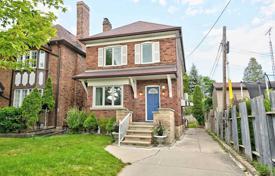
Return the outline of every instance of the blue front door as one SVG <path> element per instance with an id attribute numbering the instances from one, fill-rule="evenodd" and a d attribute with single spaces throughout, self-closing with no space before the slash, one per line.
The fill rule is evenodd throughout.
<path id="1" fill-rule="evenodd" d="M 146 102 L 147 100 L 146 105 L 147 103 L 146 108 L 147 112 L 146 113 L 147 117 L 146 120 L 148 121 L 152 121 L 153 119 L 153 113 L 154 111 L 158 111 L 159 105 L 159 87 L 146 87 L 147 97 Z"/>

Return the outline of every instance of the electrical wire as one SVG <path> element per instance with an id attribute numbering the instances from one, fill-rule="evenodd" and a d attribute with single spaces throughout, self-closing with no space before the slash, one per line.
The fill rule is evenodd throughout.
<path id="1" fill-rule="evenodd" d="M 220 51 L 222 51 L 221 48 L 222 44 L 220 43 L 216 56 L 212 67 L 210 72 L 209 77 L 212 78 L 215 72 L 219 62 L 220 57 L 222 52 Z"/>
<path id="2" fill-rule="evenodd" d="M 249 54 L 249 53 L 258 55 L 263 56 L 270 56 L 270 54 L 268 53 L 260 53 L 255 51 L 247 50 L 232 48 L 231 47 L 231 51 L 234 53 L 245 54 Z"/>
<path id="3" fill-rule="evenodd" d="M 212 30 L 215 26 L 225 11 L 229 4 L 230 4 L 231 0 L 229 0 L 226 5 L 223 9 L 218 17 L 214 23 L 211 27 L 210 29 L 206 34 L 196 46 L 190 53 L 187 57 L 190 57 L 194 52 L 195 54 L 195 52 L 200 46 L 207 37 Z"/>

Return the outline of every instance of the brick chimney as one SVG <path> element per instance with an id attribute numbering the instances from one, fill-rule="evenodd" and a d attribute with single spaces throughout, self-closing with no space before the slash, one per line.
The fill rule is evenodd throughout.
<path id="1" fill-rule="evenodd" d="M 103 32 L 110 31 L 112 29 L 112 25 L 109 20 L 108 18 L 104 18 L 103 23 Z"/>
<path id="2" fill-rule="evenodd" d="M 87 5 L 82 1 L 78 1 L 77 4 L 77 38 L 83 38 L 89 36 L 89 9 L 88 5 Z"/>

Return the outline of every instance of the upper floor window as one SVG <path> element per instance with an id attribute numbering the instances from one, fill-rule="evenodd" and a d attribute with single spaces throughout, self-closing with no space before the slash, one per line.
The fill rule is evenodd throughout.
<path id="1" fill-rule="evenodd" d="M 139 44 L 135 44 L 135 64 L 147 64 L 160 62 L 160 49 L 159 42 L 146 42 Z"/>
<path id="2" fill-rule="evenodd" d="M 40 50 L 39 55 L 39 67 L 40 69 L 44 69 L 45 68 L 46 56 L 46 52 L 42 50 Z"/>
<path id="3" fill-rule="evenodd" d="M 28 64 L 31 68 L 35 68 L 37 67 L 38 51 L 36 50 L 32 50 L 28 52 L 24 55 L 17 58 L 17 62 L 20 62 L 21 63 L 23 68 L 27 66 L 25 65 Z"/>
<path id="4" fill-rule="evenodd" d="M 113 46 L 102 48 L 98 48 L 98 66 L 102 67 L 103 66 L 114 66 L 127 65 L 127 45 L 122 45 L 124 46 Z"/>

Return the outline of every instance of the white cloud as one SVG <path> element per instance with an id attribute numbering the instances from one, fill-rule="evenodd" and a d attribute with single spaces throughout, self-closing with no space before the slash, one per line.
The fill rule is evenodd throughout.
<path id="1" fill-rule="evenodd" d="M 261 25 L 252 27 L 249 24 L 247 25 L 240 26 L 236 28 L 227 30 L 227 38 L 230 42 L 230 52 L 228 56 L 229 65 L 230 71 L 230 76 L 233 81 L 238 81 L 242 80 L 244 70 L 247 65 L 250 58 L 254 56 L 261 65 L 262 65 L 264 72 L 271 73 L 271 62 L 269 54 L 268 56 L 269 50 L 268 39 L 265 35 L 266 30 L 271 26 L 275 26 L 275 20 L 271 21 L 264 21 Z M 212 66 L 217 52 L 218 46 L 221 41 L 222 37 L 222 28 L 214 28 L 201 47 L 190 57 L 192 58 L 187 58 L 187 63 L 189 68 L 191 66 L 191 62 L 195 63 L 198 68 L 204 68 L 198 70 L 204 75 L 209 75 L 210 70 Z M 221 81 L 222 79 L 222 72 L 221 59 L 214 76 L 214 79 Z M 188 56 L 189 50 L 185 56 Z M 255 54 L 257 53 L 263 53 L 261 54 Z"/>
<path id="2" fill-rule="evenodd" d="M 252 20 L 251 24 L 254 25 L 259 25 L 262 21 L 263 20 L 257 17 L 256 17 Z"/>
<path id="3" fill-rule="evenodd" d="M 177 2 L 180 2 L 184 4 L 189 4 L 187 5 L 193 6 L 203 4 L 205 0 L 177 0 Z"/>
<path id="4" fill-rule="evenodd" d="M 274 15 L 275 13 L 275 2 L 274 0 L 270 0 L 270 2 L 264 3 L 266 4 L 262 6 L 260 12 L 266 16 L 268 17 Z"/>
<path id="5" fill-rule="evenodd" d="M 176 6 L 170 5 L 168 8 L 168 13 L 170 14 L 174 14 L 175 13 L 179 10 Z"/>
<path id="6" fill-rule="evenodd" d="M 167 5 L 167 1 L 165 0 L 152 0 L 153 3 L 157 3 L 162 6 L 166 6 Z"/>
<path id="7" fill-rule="evenodd" d="M 139 3 L 141 1 L 139 0 L 131 0 L 135 3 Z"/>
<path id="8" fill-rule="evenodd" d="M 217 8 L 209 8 L 197 7 L 189 6 L 186 10 L 185 12 L 187 16 L 188 15 L 193 16 L 201 14 L 209 15 L 210 14 L 216 13 L 218 10 Z"/>

